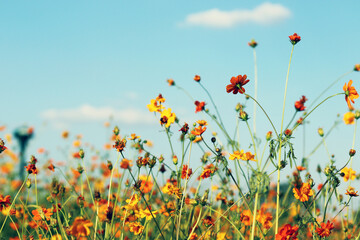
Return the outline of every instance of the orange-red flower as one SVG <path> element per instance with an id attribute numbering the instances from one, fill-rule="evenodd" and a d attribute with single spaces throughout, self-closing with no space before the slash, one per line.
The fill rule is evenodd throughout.
<path id="1" fill-rule="evenodd" d="M 308 99 L 304 96 L 302 96 L 299 101 L 296 101 L 295 104 L 295 109 L 298 111 L 303 111 L 307 108 L 304 106 L 304 104 Z"/>
<path id="2" fill-rule="evenodd" d="M 204 110 L 205 108 L 206 103 L 204 102 L 195 101 L 194 103 L 196 106 L 195 114 L 196 113 Z"/>
<path id="3" fill-rule="evenodd" d="M 355 87 L 352 86 L 353 81 L 351 80 L 349 80 L 348 85 L 346 82 L 345 85 L 344 84 L 343 89 L 345 93 L 345 99 L 347 103 L 349 109 L 353 109 L 353 105 L 352 107 L 351 103 L 354 103 L 354 99 L 356 99 L 360 96 L 359 95 L 356 90 Z"/>
<path id="4" fill-rule="evenodd" d="M 76 217 L 74 221 L 69 230 L 70 235 L 77 237 L 77 238 L 89 236 L 90 234 L 90 227 L 94 226 L 93 225 L 93 223 L 89 220 L 87 220 L 82 217 Z"/>
<path id="5" fill-rule="evenodd" d="M 54 172 L 55 171 L 55 167 L 51 162 L 50 165 L 49 164 L 48 169 Z"/>
<path id="6" fill-rule="evenodd" d="M 289 36 L 290 42 L 294 45 L 298 43 L 301 39 L 301 38 L 297 33 L 293 33 L 295 34 Z"/>
<path id="7" fill-rule="evenodd" d="M 124 158 L 124 160 L 123 158 L 120 164 L 120 168 L 127 169 L 131 167 L 132 165 L 131 161 L 127 159 Z"/>
<path id="8" fill-rule="evenodd" d="M 275 240 L 298 240 L 297 236 L 298 234 L 298 226 L 292 226 L 289 224 L 287 224 L 283 226 L 279 229 L 279 231 L 276 235 Z"/>
<path id="9" fill-rule="evenodd" d="M 181 177 L 183 179 L 189 179 L 189 177 L 190 177 L 192 173 L 192 169 L 187 166 L 189 165 L 183 165 Z"/>
<path id="10" fill-rule="evenodd" d="M 118 152 L 122 152 L 124 149 L 126 145 L 126 141 L 127 143 L 126 139 L 118 139 L 115 141 L 115 145 L 114 143 L 113 148 L 115 148 Z"/>
<path id="11" fill-rule="evenodd" d="M 232 77 L 230 81 L 232 83 L 228 85 L 227 84 L 226 89 L 227 93 L 233 92 L 233 94 L 237 94 L 238 92 L 242 94 L 245 93 L 245 89 L 243 87 L 244 85 L 250 81 L 250 80 L 247 79 L 247 75 L 239 75 L 236 77 Z"/>
<path id="12" fill-rule="evenodd" d="M 194 78 L 194 79 L 196 82 L 200 82 L 201 78 L 199 75 L 195 75 Z"/>
<path id="13" fill-rule="evenodd" d="M 4 146 L 6 145 L 5 144 L 4 141 L 0 138 L 0 154 L 8 148 Z"/>
<path id="14" fill-rule="evenodd" d="M 316 233 L 321 237 L 327 237 L 331 234 L 331 230 L 334 229 L 334 225 L 332 222 L 331 224 L 329 220 L 328 219 L 327 223 L 323 223 L 325 222 L 320 223 L 320 225 L 321 227 L 316 228 Z"/>
<path id="15" fill-rule="evenodd" d="M 310 184 L 306 182 L 305 184 L 304 182 L 300 188 L 301 189 L 295 188 L 293 188 L 294 197 L 302 202 L 308 201 L 310 196 L 314 195 L 313 194 L 313 190 L 311 188 Z"/>
<path id="16" fill-rule="evenodd" d="M 11 199 L 10 195 L 8 195 L 4 197 L 2 197 L 4 196 L 0 194 L 0 211 L 4 210 L 3 209 L 8 207 L 11 203 Z"/>

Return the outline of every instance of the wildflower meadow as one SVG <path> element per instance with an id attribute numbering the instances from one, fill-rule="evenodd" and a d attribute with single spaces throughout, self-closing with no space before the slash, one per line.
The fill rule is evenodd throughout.
<path id="1" fill-rule="evenodd" d="M 303 41 L 300 34 L 295 33 L 288 36 L 278 36 L 288 39 L 290 57 L 286 77 L 283 81 L 283 97 L 281 122 L 273 122 L 272 117 L 258 100 L 257 91 L 258 84 L 256 51 L 258 43 L 254 40 L 249 41 L 249 56 L 253 52 L 254 68 L 227 79 L 222 79 L 224 89 L 216 89 L 233 96 L 233 101 L 225 107 L 234 109 L 235 120 L 232 127 L 224 124 L 221 110 L 206 87 L 207 81 L 196 74 L 187 87 L 179 86 L 175 79 L 164 79 L 163 84 L 175 89 L 194 104 L 184 105 L 196 113 L 197 121 L 187 122 L 166 103 L 166 92 L 155 95 L 144 108 L 152 113 L 158 124 L 154 131 L 160 131 L 166 140 L 161 154 L 153 153 L 152 146 L 158 139 L 144 139 L 130 129 L 123 129 L 111 121 L 104 124 L 109 138 L 103 153 L 84 149 L 81 135 L 73 136 L 66 130 L 58 138 L 63 140 L 64 145 L 61 151 L 67 159 L 65 163 L 51 160 L 43 148 L 26 156 L 22 150 L 36 133 L 36 129 L 29 127 L 18 129 L 13 136 L 1 134 L 0 149 L 1 184 L 0 189 L 0 239 L 49 239 L 54 240 L 97 239 L 101 240 L 128 239 L 194 240 L 199 239 L 274 239 L 278 240 L 315 239 L 360 239 L 360 211 L 356 203 L 359 187 L 359 170 L 353 168 L 353 162 L 358 160 L 359 143 L 357 133 L 357 128 L 360 112 L 356 107 L 358 97 L 360 63 L 343 70 L 345 74 L 331 80 L 318 94 L 318 98 L 311 101 L 300 92 L 293 102 L 293 112 L 285 112 L 285 105 L 289 100 L 288 91 L 293 86 L 291 76 L 293 54 Z M 339 141 L 337 146 L 348 150 L 347 156 L 333 156 L 327 145 L 334 128 L 327 129 L 317 128 L 317 143 L 306 156 L 301 154 L 302 144 L 293 144 L 296 139 L 307 142 L 307 134 L 298 135 L 310 124 L 309 120 L 320 107 L 327 106 L 332 99 L 342 102 L 346 112 L 340 119 L 333 119 L 334 125 L 344 124 L 353 127 L 352 145 L 348 146 Z M 309 163 L 309 158 L 320 149 L 326 150 L 322 166 Z M 187 91 L 195 86 L 206 94 L 207 99 L 196 99 Z M 257 121 L 265 122 L 268 128 L 266 132 L 257 131 Z M 16 150 L 9 142 L 19 140 L 20 146 Z M 45 159 L 46 164 L 39 164 L 39 158 Z M 250 142 L 246 142 L 242 135 L 249 136 Z M 344 87 L 335 89 L 339 84 Z"/>

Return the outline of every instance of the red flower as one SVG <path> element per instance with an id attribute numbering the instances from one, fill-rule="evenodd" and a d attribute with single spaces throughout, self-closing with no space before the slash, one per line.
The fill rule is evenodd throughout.
<path id="1" fill-rule="evenodd" d="M 8 148 L 4 146 L 6 145 L 5 144 L 4 141 L 0 138 L 0 154 Z"/>
<path id="2" fill-rule="evenodd" d="M 0 194 L 0 211 L 4 210 L 3 209 L 3 208 L 7 208 L 11 203 L 11 199 L 10 195 L 8 195 L 4 197 L 2 197 L 4 196 Z"/>
<path id="3" fill-rule="evenodd" d="M 247 75 L 239 75 L 236 77 L 232 77 L 230 81 L 232 83 L 226 86 L 226 90 L 228 93 L 233 92 L 233 94 L 237 94 L 238 92 L 242 94 L 245 93 L 245 89 L 243 87 L 244 85 L 250 81 L 250 80 L 247 79 Z"/>
<path id="4" fill-rule="evenodd" d="M 194 78 L 194 79 L 196 82 L 200 82 L 201 78 L 199 75 L 195 75 Z"/>
<path id="5" fill-rule="evenodd" d="M 294 34 L 289 36 L 290 42 L 294 45 L 298 43 L 301 39 L 302 38 L 298 35 L 296 34 L 298 33 L 294 33 Z"/>
<path id="6" fill-rule="evenodd" d="M 203 102 L 196 101 L 193 103 L 197 106 L 196 107 L 195 113 L 202 111 L 205 109 L 205 104 L 207 103 Z"/>
<path id="7" fill-rule="evenodd" d="M 295 109 L 298 111 L 303 111 L 307 108 L 304 106 L 304 104 L 308 99 L 304 96 L 302 96 L 299 101 L 296 101 L 295 104 Z"/>
<path id="8" fill-rule="evenodd" d="M 185 136 L 185 133 L 186 135 L 189 129 L 189 127 L 187 123 L 184 123 L 183 127 L 178 131 L 181 131 Z"/>
<path id="9" fill-rule="evenodd" d="M 285 136 L 290 137 L 292 135 L 292 131 L 290 129 L 286 129 L 284 133 Z"/>
<path id="10" fill-rule="evenodd" d="M 321 224 L 320 222 L 320 225 L 321 227 L 316 228 L 316 233 L 321 237 L 327 237 L 331 234 L 331 230 L 335 228 L 334 227 L 333 223 L 330 223 L 329 219 L 326 224 L 322 222 Z"/>
<path id="11" fill-rule="evenodd" d="M 298 227 L 296 226 L 292 226 L 289 224 L 287 224 L 285 225 L 279 229 L 279 231 L 275 238 L 277 240 L 298 240 L 297 236 L 298 234 Z"/>

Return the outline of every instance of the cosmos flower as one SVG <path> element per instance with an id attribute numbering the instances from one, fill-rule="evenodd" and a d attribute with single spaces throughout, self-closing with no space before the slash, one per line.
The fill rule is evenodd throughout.
<path id="1" fill-rule="evenodd" d="M 293 33 L 295 34 L 289 36 L 290 42 L 294 45 L 298 43 L 301 39 L 301 38 L 297 33 Z"/>
<path id="2" fill-rule="evenodd" d="M 226 89 L 227 93 L 233 92 L 233 94 L 241 93 L 241 94 L 245 93 L 245 89 L 242 87 L 250 81 L 250 80 L 247 79 L 247 75 L 239 75 L 236 77 L 232 77 L 230 81 L 232 83 L 228 85 L 227 84 Z"/>
<path id="3" fill-rule="evenodd" d="M 360 96 L 359 95 L 356 90 L 355 87 L 352 86 L 353 81 L 351 80 L 349 80 L 348 85 L 346 82 L 344 86 L 343 85 L 343 90 L 345 93 L 345 99 L 347 103 L 349 109 L 353 109 L 353 105 L 352 107 L 351 103 L 354 103 L 354 99 L 356 99 Z"/>

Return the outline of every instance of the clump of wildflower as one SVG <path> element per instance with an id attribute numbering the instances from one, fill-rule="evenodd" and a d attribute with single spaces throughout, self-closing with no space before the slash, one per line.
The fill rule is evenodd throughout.
<path id="1" fill-rule="evenodd" d="M 256 161 L 258 160 L 254 159 L 255 155 L 254 155 L 250 152 L 246 152 L 245 154 L 244 150 L 240 150 L 242 151 L 234 151 L 232 155 L 231 153 L 229 159 L 232 160 L 239 159 L 237 160 L 250 161 Z"/>
<path id="2" fill-rule="evenodd" d="M 353 81 L 351 80 L 349 80 L 348 85 L 346 82 L 344 86 L 343 85 L 343 90 L 345 93 L 345 100 L 347 103 L 349 109 L 353 109 L 353 105 L 352 107 L 351 103 L 354 103 L 354 99 L 356 99 L 360 96 L 359 95 L 356 90 L 355 87 L 352 86 Z"/>
<path id="3" fill-rule="evenodd" d="M 291 226 L 291 224 L 286 224 L 280 228 L 278 233 L 276 234 L 275 239 L 276 240 L 298 240 L 297 235 L 298 235 L 298 231 L 299 227 L 297 226 Z"/>
<path id="4" fill-rule="evenodd" d="M 28 173 L 31 174 L 38 174 L 38 171 L 36 167 L 37 159 L 36 160 L 35 156 L 31 156 L 31 159 L 28 165 L 26 166 L 25 167 Z"/>
<path id="5" fill-rule="evenodd" d="M 297 33 L 293 33 L 295 34 L 289 36 L 290 42 L 294 45 L 296 45 L 301 39 L 301 38 Z"/>
<path id="6" fill-rule="evenodd" d="M 308 201 L 310 196 L 313 196 L 313 190 L 312 190 L 310 185 L 307 181 L 306 183 L 302 183 L 302 187 L 301 185 L 300 189 L 295 187 L 293 189 L 294 197 L 302 202 Z"/>
<path id="7" fill-rule="evenodd" d="M 127 143 L 126 139 L 116 139 L 115 144 L 114 143 L 113 148 L 115 148 L 118 152 L 122 152 L 126 146 L 126 141 Z"/>
<path id="8" fill-rule="evenodd" d="M 303 111 L 307 108 L 304 105 L 305 103 L 308 99 L 304 96 L 302 96 L 299 101 L 296 101 L 294 105 L 294 106 L 297 112 L 298 111 Z"/>
<path id="9" fill-rule="evenodd" d="M 200 175 L 200 179 L 201 177 L 203 179 L 208 178 L 214 175 L 214 173 L 219 169 L 212 164 L 210 164 L 206 166 L 201 174 Z"/>
<path id="10" fill-rule="evenodd" d="M 180 189 L 172 184 L 173 183 L 166 183 L 166 185 L 162 188 L 162 192 L 166 194 L 173 195 L 174 195 L 178 198 L 180 199 L 182 194 L 181 193 Z"/>
<path id="11" fill-rule="evenodd" d="M 150 104 L 147 105 L 147 109 L 148 108 L 150 112 L 161 112 L 163 108 L 165 107 L 161 104 L 165 102 L 165 98 L 163 98 L 162 94 L 159 94 L 157 98 L 156 99 L 152 99 L 150 100 Z"/>
<path id="12" fill-rule="evenodd" d="M 236 77 L 232 77 L 230 81 L 232 83 L 228 85 L 227 84 L 226 89 L 227 93 L 233 92 L 233 94 L 237 94 L 238 93 L 242 94 L 245 93 L 245 90 L 243 86 L 249 82 L 250 80 L 247 79 L 247 75 L 239 75 Z"/>
<path id="13" fill-rule="evenodd" d="M 320 222 L 320 227 L 316 228 L 316 233 L 321 237 L 327 237 L 331 234 L 331 230 L 334 229 L 334 225 L 332 222 L 331 224 L 329 220 L 328 219 L 327 223 L 322 222 L 321 224 Z"/>
<path id="14" fill-rule="evenodd" d="M 258 44 L 253 38 L 248 44 L 250 47 L 255 48 Z"/>
<path id="15" fill-rule="evenodd" d="M 352 197 L 356 197 L 360 195 L 356 194 L 359 192 L 357 190 L 356 193 L 354 187 L 348 186 L 347 190 L 346 191 L 345 195 L 348 195 Z"/>

